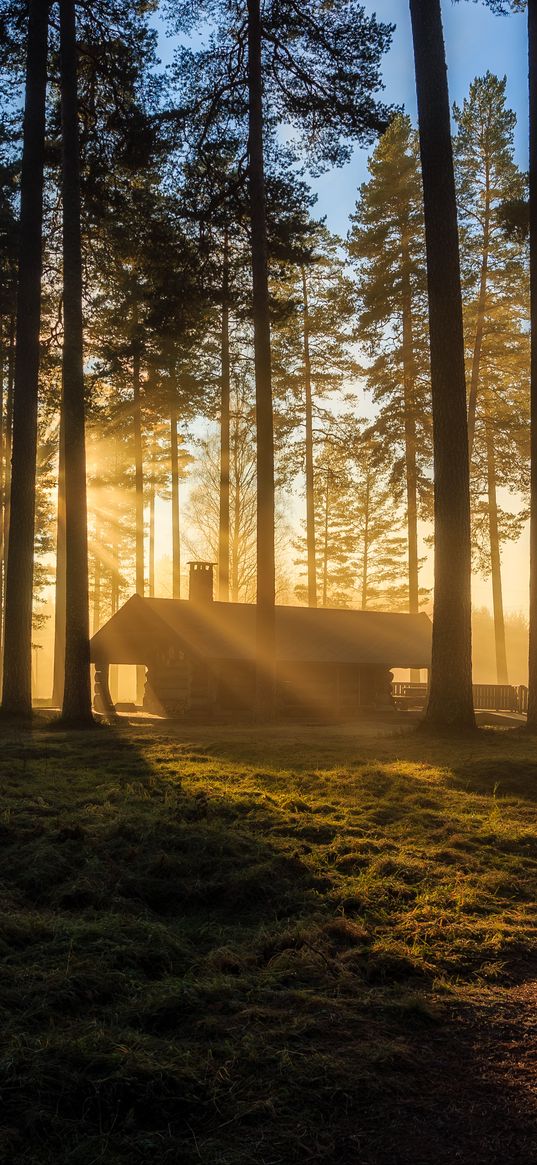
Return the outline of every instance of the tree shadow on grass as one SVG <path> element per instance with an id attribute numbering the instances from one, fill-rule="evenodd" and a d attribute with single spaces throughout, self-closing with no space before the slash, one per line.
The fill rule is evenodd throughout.
<path id="1" fill-rule="evenodd" d="M 459 791 L 468 792 L 500 797 L 507 797 L 532 802 L 537 802 L 537 760 L 532 761 L 523 756 L 518 759 L 505 756 L 498 758 L 484 757 L 453 766 L 450 784 Z"/>
<path id="2" fill-rule="evenodd" d="M 163 916 L 186 909 L 228 907 L 231 912 L 252 909 L 260 922 L 266 909 L 271 915 L 276 907 L 283 913 L 320 882 L 296 855 L 294 844 L 275 846 L 271 841 L 273 821 L 268 812 L 259 811 L 253 829 L 250 805 L 228 803 L 226 796 L 208 797 L 203 790 L 189 793 L 181 784 L 180 773 L 161 777 L 127 733 L 108 728 L 91 734 L 48 732 L 46 727 L 38 731 L 17 731 L 4 740 L 0 764 L 4 803 L 3 846 L 0 870 L 8 894 L 12 883 L 20 899 L 47 908 L 115 908 L 123 901 Z"/>
<path id="3" fill-rule="evenodd" d="M 201 724 L 190 725 L 180 721 L 157 720 L 144 722 L 122 718 L 119 731 L 139 733 L 147 744 L 163 741 L 170 746 L 175 740 L 179 751 L 186 748 L 197 754 L 240 764 L 262 765 L 264 761 L 269 768 L 299 771 L 366 764 L 376 759 L 380 762 L 401 760 L 444 768 L 454 768 L 463 778 L 465 769 L 494 773 L 505 762 L 512 778 L 521 766 L 526 768 L 529 785 L 537 784 L 533 779 L 537 774 L 537 746 L 531 737 L 518 731 L 483 728 L 460 738 L 419 733 L 413 728 L 395 728 L 386 722 L 381 731 L 377 722 L 369 724 L 351 723 L 346 725 L 291 723 L 266 726 Z"/>

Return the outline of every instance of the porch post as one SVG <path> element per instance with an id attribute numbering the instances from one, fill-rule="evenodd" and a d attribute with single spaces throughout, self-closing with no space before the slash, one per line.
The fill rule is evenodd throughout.
<path id="1" fill-rule="evenodd" d="M 94 710 L 100 713 L 111 716 L 116 716 L 115 706 L 112 700 L 109 685 L 109 661 L 100 661 L 95 664 L 95 679 Z"/>

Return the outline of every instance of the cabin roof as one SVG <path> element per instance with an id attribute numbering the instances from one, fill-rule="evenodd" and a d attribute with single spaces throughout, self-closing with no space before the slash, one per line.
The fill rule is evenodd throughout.
<path id="1" fill-rule="evenodd" d="M 187 600 L 144 598 L 134 595 L 91 639 L 91 657 L 94 662 L 149 664 L 157 654 L 173 645 L 206 660 L 253 660 L 255 652 L 256 608 L 253 604 L 215 602 L 199 605 Z M 370 664 L 401 668 L 424 668 L 430 665 L 432 623 L 426 615 L 293 606 L 276 606 L 276 659 L 282 663 L 339 663 Z"/>

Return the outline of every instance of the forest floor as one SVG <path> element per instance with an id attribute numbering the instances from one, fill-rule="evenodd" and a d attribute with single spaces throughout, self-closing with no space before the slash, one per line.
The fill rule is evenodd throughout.
<path id="1" fill-rule="evenodd" d="M 448 1165 L 529 1165 L 537 1160 L 537 745 L 522 733 L 487 728 L 458 746 L 408 733 L 337 728 L 184 728 L 132 718 L 88 734 L 62 733 L 41 717 L 29 731 L 0 728 L 0 855 L 1 1163 L 32 1165 L 255 1165 Z"/>

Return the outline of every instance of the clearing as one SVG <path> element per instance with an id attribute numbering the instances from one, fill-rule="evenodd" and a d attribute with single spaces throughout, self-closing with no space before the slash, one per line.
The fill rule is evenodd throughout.
<path id="1" fill-rule="evenodd" d="M 445 1165 L 453 1163 L 529 1165 L 537 1156 L 537 908 L 537 746 L 522 733 L 486 728 L 462 746 L 430 741 L 419 736 L 335 728 L 182 728 L 135 719 L 87 735 L 55 731 L 44 718 L 29 731 L 2 729 L 0 839 L 0 1000 L 2 1015 L 0 1160 L 18 1165 L 143 1165 L 149 1162 L 188 1165 L 291 1165 L 295 1162 L 349 1165 Z"/>

